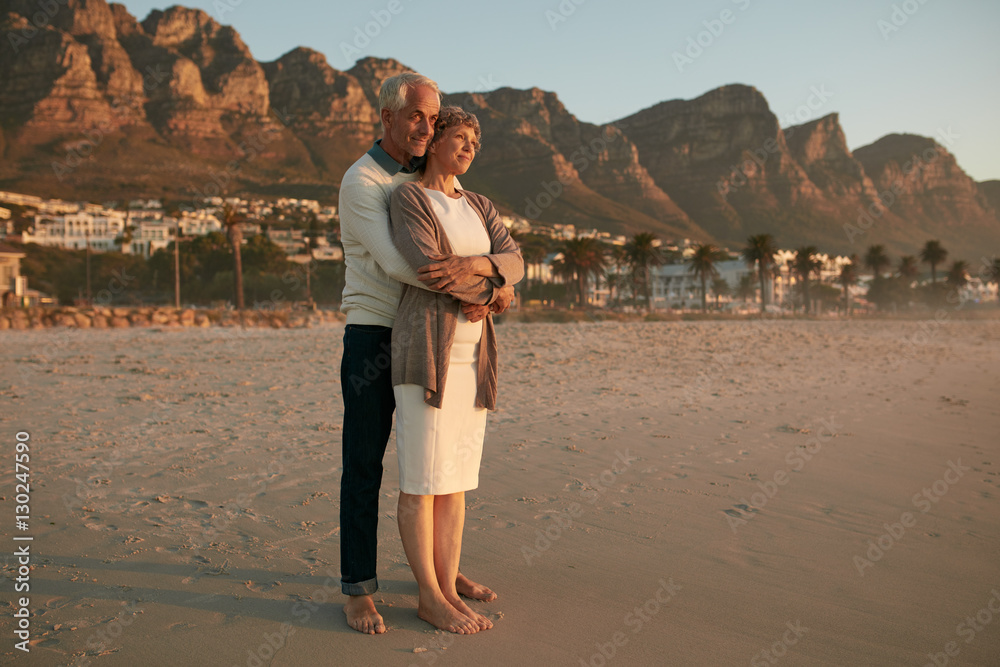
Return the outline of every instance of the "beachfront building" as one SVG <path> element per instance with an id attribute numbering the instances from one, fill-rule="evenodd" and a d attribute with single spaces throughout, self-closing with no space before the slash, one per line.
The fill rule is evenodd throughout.
<path id="1" fill-rule="evenodd" d="M 143 220 L 131 225 L 131 241 L 127 244 L 122 244 L 122 253 L 140 255 L 147 259 L 159 250 L 169 248 L 172 243 L 176 222 L 171 218 L 156 220 Z"/>
<path id="2" fill-rule="evenodd" d="M 962 287 L 957 289 L 957 295 L 951 299 L 957 304 L 977 304 L 986 302 L 997 301 L 1000 297 L 1000 285 L 983 279 L 982 275 L 970 274 L 966 274 L 968 282 Z"/>
<path id="3" fill-rule="evenodd" d="M 655 310 L 701 308 L 701 284 L 699 279 L 691 273 L 687 263 L 677 263 L 650 267 L 650 305 Z M 719 304 L 725 308 L 732 308 L 734 304 L 741 303 L 734 295 L 743 276 L 749 274 L 755 276 L 755 272 L 741 260 L 726 260 L 714 264 L 720 278 L 728 283 L 730 294 L 719 297 Z M 612 297 L 612 291 L 608 285 L 607 278 L 603 278 L 596 283 L 591 279 L 588 284 L 587 300 L 589 304 L 600 307 L 608 306 Z M 630 294 L 632 290 L 632 275 L 629 269 L 622 267 L 616 281 L 620 285 L 626 285 L 625 292 Z M 712 284 L 710 280 L 707 285 L 709 302 L 714 305 L 715 295 L 712 291 Z M 545 265 L 549 271 L 540 275 L 541 280 L 551 279 L 551 261 Z M 644 297 L 640 290 L 639 294 L 635 295 L 637 304 L 642 302 Z M 618 288 L 614 291 L 619 298 L 623 289 Z"/>
<path id="4" fill-rule="evenodd" d="M 801 297 L 800 277 L 795 271 L 793 267 L 796 256 L 796 252 L 792 250 L 779 250 L 775 257 L 773 293 L 768 302 L 791 310 Z M 851 263 L 850 258 L 843 256 L 832 256 L 828 254 L 820 253 L 813 256 L 820 264 L 818 275 L 814 272 L 810 278 L 810 285 L 816 282 L 841 288 L 839 280 L 842 267 Z M 861 297 L 868 289 L 855 286 L 850 289 L 853 298 Z"/>
<path id="5" fill-rule="evenodd" d="M 681 264 L 667 264 L 650 268 L 651 280 L 650 290 L 651 306 L 656 309 L 679 308 L 701 308 L 701 284 L 699 279 L 692 273 L 687 263 Z M 748 274 L 755 275 L 754 271 L 742 260 L 727 260 L 714 263 L 720 279 L 725 280 L 731 293 L 735 292 L 743 276 Z M 732 296 L 726 295 L 720 298 L 720 303 L 729 306 L 734 300 Z M 712 283 L 708 281 L 708 300 L 713 303 L 716 297 L 711 291 Z"/>
<path id="6" fill-rule="evenodd" d="M 16 247 L 0 243 L 0 307 L 7 308 L 29 307 L 43 305 L 55 305 L 56 300 L 49 296 L 37 290 L 29 289 L 27 277 L 20 275 L 20 260 L 25 258 L 26 254 Z"/>
<path id="7" fill-rule="evenodd" d="M 16 248 L 9 245 L 0 243 L 0 297 L 2 297 L 2 306 L 14 306 L 18 297 L 23 294 L 25 286 L 25 280 L 20 274 L 20 260 L 25 258 L 26 254 Z"/>
<path id="8" fill-rule="evenodd" d="M 93 251 L 106 251 L 117 250 L 120 237 L 124 234 L 126 223 L 125 213 L 98 207 L 99 213 L 86 210 L 60 215 L 35 215 L 33 229 L 23 234 L 23 242 L 72 249 L 84 249 L 89 244 Z"/>

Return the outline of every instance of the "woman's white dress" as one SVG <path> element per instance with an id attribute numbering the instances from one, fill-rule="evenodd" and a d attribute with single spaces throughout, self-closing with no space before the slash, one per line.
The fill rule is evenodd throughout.
<path id="1" fill-rule="evenodd" d="M 425 388 L 414 384 L 395 385 L 397 450 L 401 490 L 406 493 L 420 495 L 448 494 L 477 488 L 487 415 L 486 408 L 476 408 L 478 353 L 484 322 L 471 323 L 460 310 L 453 344 L 451 350 L 441 409 L 427 405 L 424 401 Z M 435 212 L 456 254 L 466 256 L 489 254 L 491 247 L 490 238 L 481 219 L 464 197 L 453 199 L 439 191 L 426 189 Z"/>

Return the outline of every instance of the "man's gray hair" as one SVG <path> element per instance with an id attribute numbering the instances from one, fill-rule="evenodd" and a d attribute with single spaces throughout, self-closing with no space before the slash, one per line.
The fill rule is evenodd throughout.
<path id="1" fill-rule="evenodd" d="M 379 115 L 384 108 L 394 112 L 404 109 L 406 102 L 406 96 L 410 89 L 419 86 L 426 86 L 432 89 L 441 100 L 441 92 L 436 82 L 425 76 L 412 72 L 405 72 L 386 79 L 382 84 L 379 94 Z"/>

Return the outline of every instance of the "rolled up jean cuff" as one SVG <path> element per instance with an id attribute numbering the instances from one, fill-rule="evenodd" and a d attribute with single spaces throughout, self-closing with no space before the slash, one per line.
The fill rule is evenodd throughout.
<path id="1" fill-rule="evenodd" d="M 343 594 L 351 596 L 362 595 L 373 595 L 379 589 L 377 577 L 368 580 L 356 583 L 349 583 L 341 580 Z"/>

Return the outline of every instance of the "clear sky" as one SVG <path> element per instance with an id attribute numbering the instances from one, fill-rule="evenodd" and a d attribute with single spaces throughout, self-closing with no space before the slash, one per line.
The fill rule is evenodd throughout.
<path id="1" fill-rule="evenodd" d="M 961 167 L 976 180 L 1000 179 L 1000 0 L 714 0 L 699 2 L 668 0 L 511 0 L 484 2 L 464 0 L 271 0 L 188 0 L 184 6 L 202 8 L 221 23 L 235 26 L 258 61 L 271 61 L 299 45 L 322 51 L 333 68 L 345 70 L 363 56 L 391 57 L 437 80 L 445 92 L 537 87 L 557 93 L 567 109 L 582 121 L 607 123 L 667 99 L 691 99 L 725 83 L 745 83 L 761 90 L 784 127 L 837 111 L 852 150 L 890 133 L 905 132 L 934 137 L 955 154 Z M 141 20 L 153 9 L 169 6 L 154 0 L 124 0 L 124 5 Z"/>

